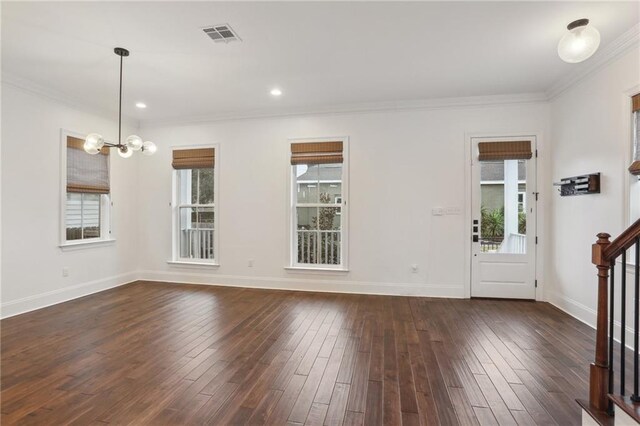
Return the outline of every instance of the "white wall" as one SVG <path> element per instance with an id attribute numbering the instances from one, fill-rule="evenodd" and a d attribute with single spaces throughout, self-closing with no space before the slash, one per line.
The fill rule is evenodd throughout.
<path id="1" fill-rule="evenodd" d="M 138 244 L 136 183 L 138 174 L 137 157 L 125 160 L 116 155 L 112 156 L 112 172 L 111 185 L 115 207 L 113 221 L 116 241 L 113 245 L 64 252 L 58 247 L 60 240 L 60 128 L 79 133 L 100 132 L 107 138 L 115 140 L 118 122 L 84 112 L 4 83 L 2 87 L 2 156 L 1 160 L 2 224 L 2 268 L 1 272 L 2 316 L 5 317 L 97 291 L 135 279 L 135 272 L 138 264 L 137 249 Z M 69 267 L 69 277 L 62 277 L 62 267 Z"/>
<path id="2" fill-rule="evenodd" d="M 463 232 L 469 225 L 463 215 L 433 217 L 430 210 L 435 207 L 465 207 L 465 133 L 505 133 L 540 132 L 548 135 L 548 103 L 497 106 L 254 119 L 179 126 L 144 127 L 139 131 L 159 145 L 157 156 L 140 159 L 139 202 L 145 225 L 141 227 L 141 277 L 147 279 L 316 290 L 459 297 L 464 297 L 465 263 L 469 261 Z M 350 198 L 349 273 L 308 273 L 284 270 L 288 263 L 288 193 L 289 189 L 288 138 L 346 136 L 350 137 Z M 165 262 L 171 257 L 171 146 L 219 143 L 218 163 L 220 178 L 218 221 L 220 240 L 220 268 L 214 269 L 176 267 Z M 411 273 L 410 264 L 419 266 L 417 274 Z M 254 267 L 248 268 L 248 259 L 255 259 Z"/>
<path id="3" fill-rule="evenodd" d="M 591 245 L 595 242 L 597 232 L 609 232 L 614 238 L 629 225 L 629 174 L 626 170 L 630 163 L 631 143 L 629 96 L 632 90 L 640 91 L 640 55 L 637 49 L 631 49 L 628 53 L 594 73 L 554 99 L 551 104 L 551 178 L 557 181 L 561 178 L 595 172 L 602 172 L 602 194 L 561 198 L 557 193 L 551 197 L 549 207 L 549 235 L 552 239 L 546 258 L 546 268 L 547 296 L 550 301 L 590 324 L 595 324 L 595 312 L 597 296 L 597 280 L 595 267 L 591 263 Z"/>

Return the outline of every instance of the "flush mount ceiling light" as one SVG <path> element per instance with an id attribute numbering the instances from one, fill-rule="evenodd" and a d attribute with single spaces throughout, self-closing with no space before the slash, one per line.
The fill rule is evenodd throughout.
<path id="1" fill-rule="evenodd" d="M 563 61 L 570 63 L 578 63 L 587 59 L 595 53 L 599 46 L 600 42 L 600 35 L 597 29 L 592 26 L 588 26 L 590 20 L 586 19 L 580 19 L 570 23 L 567 27 L 568 32 L 563 36 L 558 45 L 558 54 Z"/>
<path id="2" fill-rule="evenodd" d="M 113 50 L 120 58 L 119 102 L 118 133 L 118 144 L 107 143 L 99 133 L 91 133 L 85 138 L 84 147 L 85 152 L 94 155 L 99 153 L 103 147 L 112 148 L 117 148 L 120 156 L 124 158 L 128 158 L 132 156 L 133 151 L 140 151 L 146 155 L 153 155 L 157 149 L 156 145 L 152 142 L 148 141 L 144 142 L 139 136 L 133 135 L 128 136 L 124 144 L 121 140 L 122 118 L 122 80 L 123 58 L 130 55 L 127 49 L 117 47 Z M 139 104 L 135 105 L 140 107 Z"/>
<path id="3" fill-rule="evenodd" d="M 138 102 L 134 105 L 138 108 L 143 109 L 147 107 L 148 106 L 144 103 L 142 102 Z"/>
<path id="4" fill-rule="evenodd" d="M 273 88 L 270 92 L 271 95 L 277 97 L 282 95 L 282 91 L 278 88 Z"/>

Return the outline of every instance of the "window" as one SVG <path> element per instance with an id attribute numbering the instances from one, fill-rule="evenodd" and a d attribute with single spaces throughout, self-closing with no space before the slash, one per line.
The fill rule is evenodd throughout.
<path id="1" fill-rule="evenodd" d="M 109 209 L 110 205 L 109 152 L 108 148 L 104 148 L 99 154 L 93 155 L 87 154 L 83 148 L 84 140 L 67 135 L 64 139 L 65 148 L 64 153 L 66 189 L 65 200 L 63 204 L 63 219 L 62 245 L 109 239 Z"/>
<path id="2" fill-rule="evenodd" d="M 346 267 L 346 254 L 344 249 L 346 240 L 345 224 L 346 163 L 344 159 L 344 141 L 325 141 L 323 142 L 295 142 L 291 144 L 292 208 L 292 255 L 291 263 L 293 267 L 312 267 L 342 269 Z"/>
<path id="3" fill-rule="evenodd" d="M 173 165 L 175 176 L 174 229 L 174 251 L 173 260 L 179 262 L 191 262 L 215 264 L 217 257 L 217 250 L 215 230 L 215 197 L 216 193 L 215 186 L 216 182 L 215 169 L 215 148 L 199 148 L 197 149 L 182 149 L 173 151 Z"/>
<path id="4" fill-rule="evenodd" d="M 632 151 L 633 155 L 631 165 L 628 171 L 632 174 L 630 182 L 630 218 L 632 222 L 640 218 L 640 94 L 637 94 L 632 97 Z"/>

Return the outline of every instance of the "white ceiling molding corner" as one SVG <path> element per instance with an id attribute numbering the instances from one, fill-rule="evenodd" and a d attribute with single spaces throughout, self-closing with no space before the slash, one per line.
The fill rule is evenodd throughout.
<path id="1" fill-rule="evenodd" d="M 61 104 L 70 108 L 90 113 L 103 118 L 113 118 L 114 121 L 117 120 L 117 109 L 109 110 L 92 106 L 81 100 L 69 96 L 53 89 L 44 87 L 33 82 L 6 72 L 2 72 L 1 79 L 2 84 L 6 84 L 23 91 Z M 140 121 L 133 117 L 127 116 L 123 114 L 122 120 L 124 124 L 136 128 L 140 128 Z"/>
<path id="2" fill-rule="evenodd" d="M 425 110 L 433 110 L 459 108 L 484 107 L 517 104 L 543 103 L 548 101 L 546 93 L 530 93 L 465 97 L 453 97 L 433 99 L 389 101 L 383 102 L 339 105 L 316 107 L 303 107 L 277 110 L 271 109 L 256 110 L 245 112 L 229 113 L 205 116 L 198 116 L 176 119 L 153 119 L 140 121 L 140 127 L 162 127 L 201 124 L 224 121 L 256 119 L 262 118 L 342 114 L 360 114 L 390 111 Z"/>

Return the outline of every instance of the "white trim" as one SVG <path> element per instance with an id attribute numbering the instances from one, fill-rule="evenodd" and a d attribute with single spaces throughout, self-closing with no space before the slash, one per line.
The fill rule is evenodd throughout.
<path id="1" fill-rule="evenodd" d="M 194 261 L 172 260 L 168 260 L 166 264 L 172 265 L 178 267 L 184 267 L 207 268 L 216 268 L 216 269 L 220 267 L 220 265 L 214 262 L 200 262 Z"/>
<path id="2" fill-rule="evenodd" d="M 616 39 L 599 50 L 594 56 L 584 63 L 576 66 L 575 71 L 568 76 L 563 77 L 544 92 L 523 93 L 503 95 L 492 95 L 465 97 L 449 97 L 425 99 L 330 105 L 317 107 L 283 108 L 277 109 L 271 108 L 240 112 L 233 112 L 168 119 L 156 119 L 138 120 L 132 117 L 124 117 L 131 126 L 140 128 L 145 126 L 162 127 L 208 123 L 220 121 L 241 120 L 260 118 L 353 113 L 369 113 L 385 111 L 422 110 L 437 110 L 458 108 L 483 107 L 518 104 L 544 103 L 551 100 L 593 72 L 614 60 L 631 48 L 637 45 L 640 38 L 640 23 L 636 25 Z M 101 116 L 109 116 L 116 113 L 109 110 L 97 109 L 78 99 L 72 99 L 63 93 L 55 91 L 14 75 L 2 72 L 2 82 L 22 90 L 69 106 L 75 109 L 92 112 Z"/>
<path id="3" fill-rule="evenodd" d="M 640 93 L 640 84 L 637 84 L 625 91 L 621 96 L 621 109 L 625 136 L 624 137 L 625 143 L 629 145 L 625 152 L 623 172 L 624 176 L 624 204 L 623 221 L 625 228 L 631 225 L 635 220 L 631 218 L 631 181 L 636 178 L 629 173 L 628 168 L 632 161 L 634 152 L 634 148 L 633 144 L 634 140 L 633 129 L 634 125 L 633 114 L 630 110 L 631 104 L 631 97 Z"/>
<path id="4" fill-rule="evenodd" d="M 80 99 L 70 97 L 66 94 L 38 84 L 30 80 L 25 79 L 14 74 L 3 71 L 1 77 L 1 82 L 22 91 L 63 105 L 67 107 L 101 117 L 117 117 L 117 111 L 109 109 L 97 108 Z M 122 120 L 123 124 L 133 128 L 139 128 L 140 124 L 139 120 L 133 117 L 123 115 Z"/>
<path id="5" fill-rule="evenodd" d="M 111 245 L 115 243 L 117 239 L 91 239 L 87 240 L 77 240 L 74 242 L 67 242 L 59 245 L 58 247 L 63 251 L 69 251 L 78 250 L 86 248 L 98 247 Z"/>
<path id="6" fill-rule="evenodd" d="M 65 302 L 133 282 L 139 279 L 136 271 L 70 286 L 55 290 L 3 303 L 0 306 L 0 318 L 6 318 L 39 309 Z"/>
<path id="7" fill-rule="evenodd" d="M 233 287 L 270 289 L 279 290 L 338 293 L 398 296 L 437 297 L 450 298 L 464 298 L 464 287 L 462 283 L 457 285 L 378 282 L 370 282 L 335 279 L 328 277 L 321 279 L 309 279 L 301 278 L 244 276 L 209 274 L 192 272 L 166 271 L 155 271 L 145 270 L 139 272 L 140 280 L 165 282 L 173 284 L 194 284 Z"/>
<path id="8" fill-rule="evenodd" d="M 583 304 L 555 291 L 550 291 L 548 294 L 548 302 L 552 305 L 595 330 L 597 311 Z M 633 351 L 633 328 L 627 325 L 626 330 L 626 342 L 630 343 L 625 346 Z M 621 336 L 621 325 L 620 321 L 614 320 L 614 340 L 619 343 L 621 341 L 616 336 Z"/>
<path id="9" fill-rule="evenodd" d="M 170 146 L 170 152 L 177 150 L 213 148 L 215 152 L 214 173 L 214 197 L 213 201 L 214 217 L 214 239 L 213 243 L 214 253 L 214 258 L 209 262 L 179 257 L 180 251 L 180 242 L 178 233 L 180 229 L 178 209 L 181 207 L 187 207 L 191 205 L 180 205 L 178 198 L 179 193 L 178 188 L 178 170 L 172 169 L 172 182 L 171 215 L 172 260 L 166 263 L 177 265 L 198 265 L 203 266 L 216 267 L 220 265 L 220 255 L 219 244 L 220 238 L 219 191 L 220 143 L 208 143 L 206 144 L 188 145 Z"/>
<path id="10" fill-rule="evenodd" d="M 638 23 L 620 36 L 605 46 L 591 58 L 585 62 L 579 65 L 572 65 L 576 68 L 570 74 L 563 77 L 555 83 L 547 90 L 546 95 L 548 100 L 552 100 L 568 89 L 576 84 L 594 72 L 615 60 L 632 48 L 636 48 L 640 40 L 640 23 Z"/>
<path id="11" fill-rule="evenodd" d="M 233 112 L 210 115 L 196 116 L 164 120 L 154 119 L 140 121 L 140 127 L 162 127 L 199 124 L 223 121 L 246 120 L 262 118 L 321 115 L 344 114 L 363 114 L 390 111 L 425 110 L 437 110 L 457 108 L 470 108 L 520 104 L 542 103 L 548 101 L 546 93 L 524 93 L 504 95 L 493 95 L 466 97 L 453 97 L 410 100 L 375 102 L 292 108 L 287 109 L 281 108 L 275 108 L 261 109 L 243 112 Z"/>
<path id="12" fill-rule="evenodd" d="M 349 136 L 335 136 L 331 137 L 287 138 L 286 153 L 287 165 L 288 205 L 287 209 L 288 213 L 287 222 L 289 241 L 289 258 L 287 264 L 290 269 L 301 269 L 314 270 L 316 269 L 341 271 L 348 270 L 349 238 L 349 209 L 348 205 L 349 195 Z M 289 161 L 291 143 L 305 143 L 324 142 L 326 141 L 342 141 L 343 145 L 343 156 L 341 190 L 341 205 L 317 203 L 317 207 L 340 207 L 340 219 L 341 227 L 340 231 L 341 245 L 341 263 L 338 265 L 329 265 L 301 264 L 296 262 L 297 247 L 296 222 L 296 203 L 297 197 L 295 172 Z M 314 203 L 306 203 L 304 207 L 314 207 Z"/>
<path id="13" fill-rule="evenodd" d="M 504 180 L 499 180 L 501 181 L 495 180 L 488 180 L 484 181 L 480 181 L 480 184 L 483 185 L 497 185 L 504 184 Z M 518 180 L 518 184 L 525 184 L 526 182 L 526 180 Z"/>
<path id="14" fill-rule="evenodd" d="M 543 135 L 543 131 L 535 131 L 531 132 L 465 132 L 465 166 L 464 170 L 465 188 L 465 207 L 464 211 L 465 223 L 469 225 L 463 227 L 466 258 L 464 264 L 464 276 L 465 298 L 471 298 L 471 286 L 472 274 L 471 267 L 473 260 L 472 246 L 471 242 L 472 236 L 472 172 L 473 156 L 472 152 L 473 146 L 473 139 L 478 139 L 489 138 L 493 139 L 518 138 L 532 138 L 534 146 L 533 158 L 536 164 L 536 172 L 535 176 L 534 189 L 527 188 L 527 192 L 538 192 L 539 167 L 537 154 L 542 145 Z M 544 282 L 540 277 L 544 276 L 542 253 L 544 253 L 543 241 L 539 240 L 539 244 L 535 245 L 534 261 L 535 279 L 538 284 L 535 290 L 535 301 L 542 301 L 544 293 Z M 540 232 L 538 225 L 539 219 L 538 214 L 541 210 L 541 204 L 539 201 L 535 203 L 536 213 L 536 227 L 534 235 L 539 236 Z"/>

